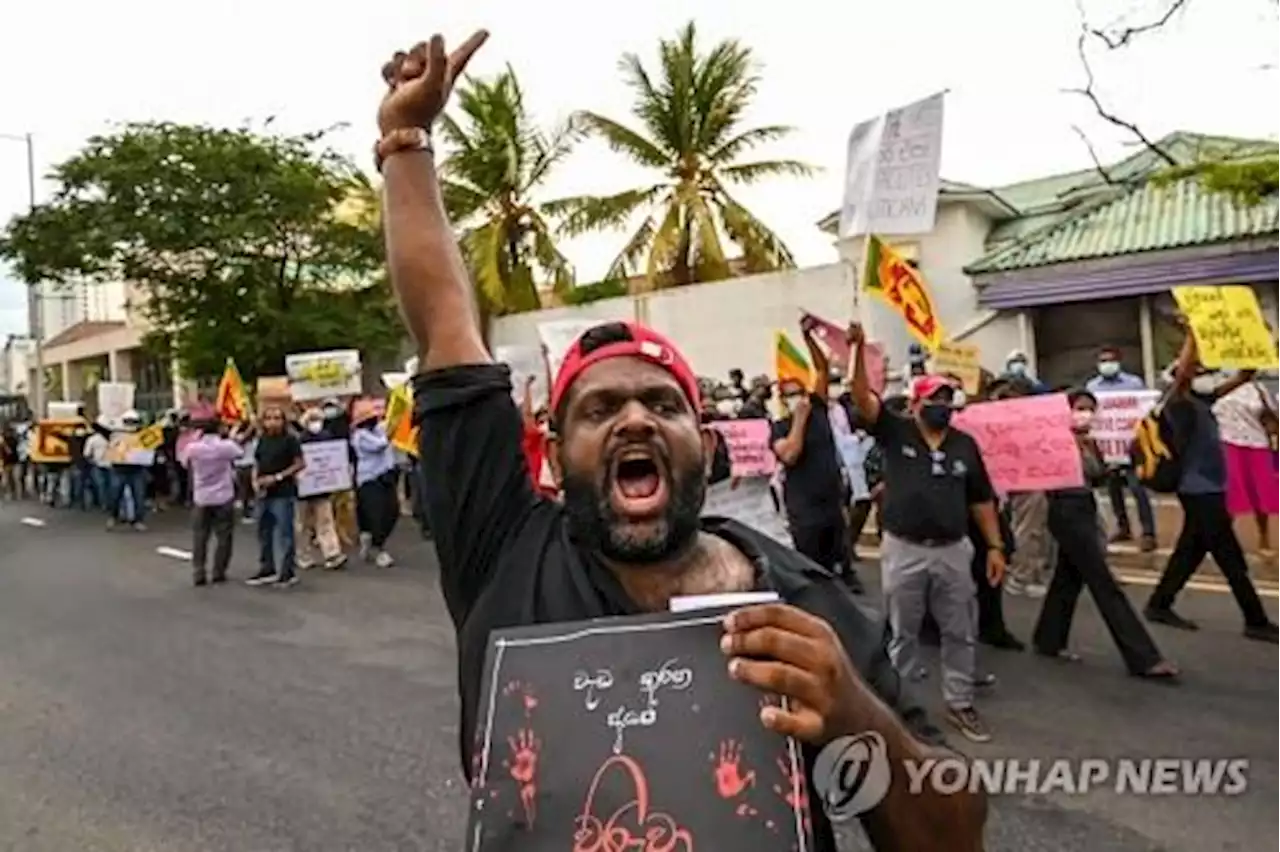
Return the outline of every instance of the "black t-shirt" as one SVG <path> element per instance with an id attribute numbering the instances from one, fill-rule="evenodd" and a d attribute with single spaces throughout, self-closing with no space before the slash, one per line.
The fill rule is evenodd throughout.
<path id="1" fill-rule="evenodd" d="M 301 458 L 302 453 L 299 441 L 293 434 L 286 432 L 279 435 L 270 435 L 264 434 L 259 438 L 255 452 L 255 464 L 260 475 L 269 476 L 283 472 Z M 263 497 L 272 498 L 296 496 L 296 486 L 293 475 L 280 482 L 272 485 L 263 490 Z"/>
<path id="2" fill-rule="evenodd" d="M 428 522 L 434 532 L 443 594 L 458 635 L 459 688 L 461 696 L 460 748 L 464 773 L 470 777 L 488 635 L 496 628 L 634 614 L 640 612 L 611 571 L 594 555 L 571 540 L 563 506 L 536 494 L 522 454 L 522 419 L 511 397 L 510 370 L 504 365 L 471 365 L 427 372 L 414 378 L 417 419 L 421 424 L 420 461 Z M 934 743 L 942 737 L 896 674 L 885 651 L 886 629 L 857 606 L 847 589 L 828 572 L 762 534 L 731 520 L 706 518 L 702 528 L 732 543 L 756 563 L 759 588 L 775 589 L 786 602 L 820 616 L 834 627 L 857 671 L 918 737 Z M 816 804 L 813 813 L 817 852 L 835 852 L 829 824 Z M 810 773 L 817 750 L 804 749 Z"/>
<path id="3" fill-rule="evenodd" d="M 84 448 L 88 437 L 91 433 L 87 426 L 77 426 L 68 436 L 67 443 L 70 460 L 73 465 L 81 465 L 85 463 Z"/>
<path id="4" fill-rule="evenodd" d="M 815 394 L 810 394 L 811 410 L 806 426 L 803 449 L 795 464 L 785 468 L 783 484 L 784 501 L 789 521 L 795 527 L 813 526 L 838 521 L 842 513 L 844 487 L 841 464 L 832 432 L 827 399 Z M 772 425 L 771 444 L 788 436 L 792 427 L 792 417 L 788 415 Z"/>
<path id="5" fill-rule="evenodd" d="M 958 541 L 967 535 L 971 505 L 993 500 L 994 494 L 978 445 L 970 435 L 953 428 L 947 431 L 937 450 L 929 448 L 914 419 L 895 414 L 882 405 L 880 416 L 870 431 L 883 450 L 883 474 L 885 487 L 881 515 L 883 530 L 909 541 L 938 543 Z"/>

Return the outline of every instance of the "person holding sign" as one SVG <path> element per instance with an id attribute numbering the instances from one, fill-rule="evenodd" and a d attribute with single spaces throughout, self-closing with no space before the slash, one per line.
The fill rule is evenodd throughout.
<path id="1" fill-rule="evenodd" d="M 472 777 L 483 669 L 489 634 L 494 628 L 666 611 L 674 596 L 775 589 L 785 602 L 737 608 L 723 623 L 721 647 L 732 679 L 787 700 L 785 708 L 768 702 L 757 711 L 761 726 L 801 740 L 808 774 L 820 748 L 841 736 L 873 732 L 885 745 L 892 772 L 882 799 L 861 817 L 878 849 L 974 850 L 981 849 L 985 800 L 966 789 L 947 797 L 928 789 L 912 794 L 901 760 L 943 754 L 921 708 L 909 698 L 885 654 L 881 630 L 831 574 L 759 532 L 726 519 L 700 519 L 710 441 L 698 418 L 696 377 L 684 358 L 665 338 L 638 323 L 614 322 L 592 328 L 573 341 L 558 370 L 550 400 L 549 461 L 563 488 L 563 505 L 537 496 L 521 451 L 521 416 L 511 395 L 510 370 L 494 362 L 483 341 L 471 283 L 444 208 L 428 130 L 486 33 L 481 30 L 450 55 L 439 36 L 393 58 L 382 71 L 389 88 L 378 112 L 388 265 L 406 324 L 421 348 L 422 373 L 413 379 L 428 513 L 435 534 L 443 595 L 458 633 L 461 709 L 460 740 L 464 771 Z M 834 835 L 822 811 L 812 811 L 816 851 L 834 852 Z M 526 758 L 513 766 L 527 779 L 536 739 L 509 743 Z M 548 778 L 525 788 L 532 808 Z M 556 764 L 539 762 L 537 772 L 554 773 Z"/>
<path id="2" fill-rule="evenodd" d="M 1172 383 L 1162 416 L 1169 419 L 1174 437 L 1174 449 L 1181 468 L 1177 496 L 1183 510 L 1183 527 L 1163 573 L 1144 610 L 1147 620 L 1186 630 L 1198 630 L 1198 625 L 1175 612 L 1173 606 L 1176 597 L 1209 553 L 1228 582 L 1245 621 L 1244 636 L 1257 640 L 1277 643 L 1277 626 L 1269 617 L 1250 579 L 1244 553 L 1237 538 L 1226 502 L 1227 468 L 1218 422 L 1212 404 L 1253 379 L 1255 371 L 1243 370 L 1222 382 L 1201 363 L 1197 337 L 1183 318 L 1179 321 L 1185 331 L 1184 343 L 1172 370 Z"/>
<path id="3" fill-rule="evenodd" d="M 830 367 L 825 353 L 814 339 L 811 324 L 802 322 L 802 332 L 812 360 L 814 385 L 810 393 L 795 379 L 779 378 L 780 392 L 788 413 L 773 424 L 771 439 L 774 453 L 785 470 L 783 481 L 783 497 L 789 528 L 797 550 L 822 567 L 841 574 L 854 592 L 861 593 L 862 586 L 848 557 L 846 522 L 844 514 L 845 487 L 830 414 L 832 405 L 841 406 L 840 402 L 830 399 Z"/>
<path id="4" fill-rule="evenodd" d="M 971 741 L 988 742 L 991 733 L 974 707 L 976 619 L 975 586 L 969 569 L 975 550 L 968 536 L 970 519 L 978 526 L 986 545 L 986 581 L 998 586 L 1005 571 L 1004 545 L 995 504 L 995 494 L 978 445 L 969 434 L 950 427 L 958 388 L 948 379 L 930 374 L 917 378 L 912 383 L 908 401 L 909 417 L 890 413 L 871 389 L 862 353 L 865 336 L 861 325 L 852 323 L 847 334 L 853 353 L 849 392 L 853 404 L 884 452 L 883 534 L 881 564 L 887 614 L 893 634 L 888 648 L 898 671 L 906 677 L 916 672 L 921 623 L 929 611 L 939 624 L 944 699 L 948 707 L 946 719 Z"/>
<path id="5" fill-rule="evenodd" d="M 1066 649 L 1076 604 L 1083 588 L 1087 588 L 1130 673 L 1135 676 L 1156 679 L 1173 679 L 1179 674 L 1177 668 L 1163 659 L 1108 566 L 1098 527 L 1097 506 L 1092 487 L 1106 479 L 1107 472 L 1100 450 L 1090 436 L 1098 401 L 1089 390 L 1075 390 L 1067 395 L 1073 414 L 1073 433 L 1081 454 L 1085 482 L 1078 488 L 1059 489 L 1048 493 L 1048 527 L 1057 545 L 1057 562 L 1034 632 L 1033 641 L 1037 654 L 1077 662 L 1079 657 Z"/>

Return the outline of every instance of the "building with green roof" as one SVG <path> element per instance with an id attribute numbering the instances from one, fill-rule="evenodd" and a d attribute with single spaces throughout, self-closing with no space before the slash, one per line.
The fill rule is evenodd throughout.
<path id="1" fill-rule="evenodd" d="M 1275 193 L 1251 203 L 1207 188 L 1198 176 L 1170 180 L 1168 161 L 1146 148 L 1115 164 L 987 189 L 945 180 L 940 189 L 938 218 L 934 233 L 891 240 L 916 259 L 930 283 L 950 336 L 979 343 L 986 368 L 998 371 L 1009 350 L 1025 350 L 1042 378 L 1052 383 L 1078 383 L 1090 374 L 1100 346 L 1118 346 L 1130 370 L 1145 374 L 1149 382 L 1172 358 L 1181 338 L 1170 321 L 1174 308 L 1169 290 L 1177 285 L 1248 284 L 1255 288 L 1266 315 L 1275 323 L 1277 308 L 1277 241 L 1279 204 Z M 1155 146 L 1180 163 L 1276 158 L 1274 142 L 1216 137 L 1180 132 L 1161 139 Z M 872 333 L 905 348 L 890 317 L 882 315 Z M 861 252 L 860 237 L 836 242 L 843 256 L 856 262 Z M 838 212 L 818 225 L 834 234 Z"/>

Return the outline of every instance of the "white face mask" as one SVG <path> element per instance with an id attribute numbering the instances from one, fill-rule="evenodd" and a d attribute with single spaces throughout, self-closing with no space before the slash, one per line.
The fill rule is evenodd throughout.
<path id="1" fill-rule="evenodd" d="M 1196 377 L 1191 381 L 1191 390 L 1195 393 L 1201 395 L 1211 395 L 1216 391 L 1218 384 L 1218 378 L 1216 374 L 1211 373 L 1207 373 Z"/>
<path id="2" fill-rule="evenodd" d="M 1013 361 L 1008 364 L 1008 372 L 1015 377 L 1021 377 L 1027 375 L 1028 370 L 1026 362 L 1020 361 Z"/>
<path id="3" fill-rule="evenodd" d="M 1115 361 L 1101 361 L 1098 365 L 1098 373 L 1105 378 L 1114 378 L 1120 373 L 1120 364 Z"/>
<path id="4" fill-rule="evenodd" d="M 322 423 L 314 421 L 309 421 L 306 425 L 307 431 L 312 434 L 318 434 L 322 431 L 323 425 Z"/>

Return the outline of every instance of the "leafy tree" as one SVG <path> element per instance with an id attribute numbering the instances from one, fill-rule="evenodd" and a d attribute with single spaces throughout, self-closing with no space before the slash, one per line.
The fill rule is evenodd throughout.
<path id="1" fill-rule="evenodd" d="M 788 136 L 794 128 L 777 125 L 743 128 L 743 118 L 757 92 L 760 79 L 752 51 L 735 40 L 725 40 L 700 53 L 694 23 L 687 24 L 673 40 L 660 40 L 656 80 L 636 54 L 624 54 L 619 67 L 635 98 L 632 111 L 639 130 L 591 111 L 578 114 L 582 127 L 634 161 L 661 174 L 656 182 L 607 197 L 573 199 L 560 205 L 566 234 L 626 226 L 640 212 L 644 218 L 615 260 L 606 277 L 620 279 L 643 272 L 650 286 L 659 287 L 725 278 L 733 274 L 722 237 L 742 249 L 742 269 L 751 272 L 794 267 L 794 258 L 779 237 L 728 192 L 731 185 L 748 185 L 772 176 L 809 176 L 814 170 L 803 162 L 781 159 L 741 162 L 743 156 L 760 145 Z"/>
<path id="2" fill-rule="evenodd" d="M 557 247 L 549 214 L 555 202 L 540 205 L 531 197 L 570 152 L 578 135 L 570 121 L 547 133 L 536 127 L 528 112 L 516 74 L 510 67 L 492 79 L 467 78 L 456 94 L 458 109 L 439 118 L 438 131 L 449 154 L 441 165 L 441 185 L 445 204 L 453 222 L 461 229 L 460 241 L 470 266 L 482 309 L 490 315 L 539 309 L 538 284 L 549 284 L 559 293 L 573 287 L 573 268 Z"/>
<path id="3" fill-rule="evenodd" d="M 205 380 L 218 376 L 227 356 L 233 356 L 247 376 L 282 373 L 287 353 L 339 347 L 360 348 L 370 360 L 394 353 L 402 335 L 384 268 L 380 236 L 371 219 L 343 203 L 370 190 L 367 182 L 347 159 L 318 147 L 324 133 L 279 138 L 247 130 L 161 123 L 129 124 L 114 134 L 96 136 L 52 173 L 59 187 L 47 204 L 13 220 L 0 244 L 0 256 L 12 261 L 23 280 L 66 282 L 79 278 L 125 280 L 135 285 L 141 297 L 136 306 L 153 326 L 147 345 L 179 359 L 185 376 Z"/>

